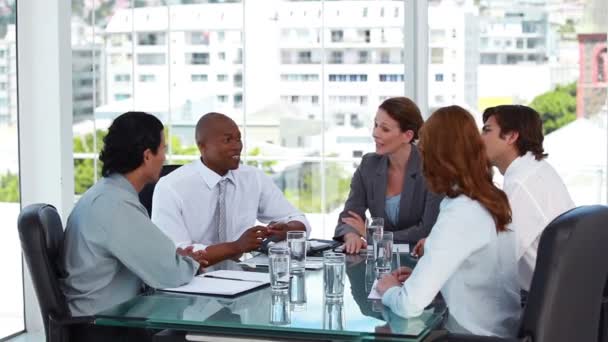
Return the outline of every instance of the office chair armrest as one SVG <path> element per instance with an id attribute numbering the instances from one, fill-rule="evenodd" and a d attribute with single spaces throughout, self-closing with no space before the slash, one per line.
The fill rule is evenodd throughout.
<path id="1" fill-rule="evenodd" d="M 486 336 L 481 336 L 462 334 L 455 334 L 449 333 L 438 338 L 433 340 L 432 342 L 520 342 L 520 340 L 515 338 L 505 338 Z"/>
<path id="2" fill-rule="evenodd" d="M 49 324 L 57 326 L 65 326 L 85 324 L 93 324 L 95 320 L 93 316 L 82 316 L 78 317 L 60 318 L 55 318 L 53 314 L 49 315 Z"/>

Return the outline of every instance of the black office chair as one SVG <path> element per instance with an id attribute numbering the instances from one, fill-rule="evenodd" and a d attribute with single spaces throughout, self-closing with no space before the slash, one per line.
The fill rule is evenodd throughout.
<path id="1" fill-rule="evenodd" d="M 156 182 L 146 184 L 139 194 L 139 199 L 141 204 L 142 203 L 147 210 L 150 217 L 152 212 L 152 201 L 155 185 L 156 187 Z M 160 178 L 172 172 L 176 169 L 182 165 L 164 165 L 161 171 Z"/>
<path id="2" fill-rule="evenodd" d="M 517 339 L 512 341 L 541 342 L 564 342 L 583 341 L 587 342 L 606 341 L 607 336 L 601 336 L 607 322 L 600 323 L 602 307 L 605 315 L 606 306 L 604 294 L 608 276 L 608 206 L 594 205 L 575 208 L 563 214 L 550 223 L 542 233 L 539 246 L 536 267 L 533 277 L 527 304 L 524 310 Z M 465 342 L 508 341 L 508 339 L 454 334 L 447 334 L 434 341 Z"/>
<path id="3" fill-rule="evenodd" d="M 31 274 L 35 291 L 37 296 L 43 320 L 47 342 L 65 342 L 70 340 L 70 329 L 93 323 L 92 317 L 72 317 L 63 294 L 59 285 L 59 280 L 63 275 L 59 264 L 64 236 L 62 222 L 54 206 L 46 204 L 32 204 L 23 209 L 18 218 L 18 227 L 22 250 Z"/>

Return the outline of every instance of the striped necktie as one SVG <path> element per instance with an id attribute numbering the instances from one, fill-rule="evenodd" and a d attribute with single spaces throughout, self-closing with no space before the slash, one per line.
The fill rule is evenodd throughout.
<path id="1" fill-rule="evenodd" d="M 219 188 L 218 199 L 216 210 L 216 218 L 215 222 L 217 223 L 218 235 L 218 242 L 220 243 L 227 242 L 226 225 L 226 206 L 225 208 L 226 186 L 229 179 L 223 178 L 225 179 L 220 180 L 218 184 Z"/>

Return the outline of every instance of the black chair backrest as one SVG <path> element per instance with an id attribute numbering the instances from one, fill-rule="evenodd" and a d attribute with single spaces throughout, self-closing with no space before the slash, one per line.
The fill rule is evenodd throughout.
<path id="1" fill-rule="evenodd" d="M 563 214 L 550 223 L 542 234 L 538 250 L 537 262 L 526 307 L 522 318 L 519 337 L 529 337 L 532 341 L 545 342 L 598 341 L 600 321 L 600 313 L 605 285 L 608 278 L 608 206 L 594 205 L 575 208 Z"/>
<path id="2" fill-rule="evenodd" d="M 18 218 L 18 228 L 21 245 L 24 256 L 32 277 L 34 287 L 41 311 L 44 323 L 46 336 L 50 336 L 49 325 L 49 318 L 58 319 L 67 318 L 71 316 L 65 297 L 59 285 L 59 280 L 63 275 L 59 265 L 64 237 L 64 232 L 61 220 L 54 206 L 47 204 L 32 204 L 22 210 Z"/>
<path id="3" fill-rule="evenodd" d="M 152 201 L 155 185 L 156 187 L 156 182 L 152 182 L 147 184 L 142 190 L 139 194 L 139 199 L 142 204 L 147 210 L 150 217 L 152 212 Z M 160 177 L 162 177 L 170 173 L 182 165 L 163 165 L 161 172 Z"/>

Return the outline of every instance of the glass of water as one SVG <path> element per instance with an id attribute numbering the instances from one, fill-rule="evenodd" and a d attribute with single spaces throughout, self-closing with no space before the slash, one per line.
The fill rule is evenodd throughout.
<path id="1" fill-rule="evenodd" d="M 271 292 L 270 324 L 277 325 L 286 325 L 290 324 L 291 313 L 290 309 L 289 296 L 286 292 Z"/>
<path id="2" fill-rule="evenodd" d="M 344 303 L 341 301 L 327 301 L 324 303 L 323 320 L 323 328 L 327 330 L 343 330 L 344 328 L 345 317 L 344 316 Z"/>
<path id="3" fill-rule="evenodd" d="M 372 255 L 373 250 L 372 245 L 373 238 L 373 234 L 378 231 L 382 231 L 384 228 L 384 219 L 381 217 L 372 217 L 370 218 L 366 218 L 366 240 L 368 244 L 367 248 L 368 252 L 368 255 Z"/>
<path id="4" fill-rule="evenodd" d="M 323 279 L 324 283 L 324 292 L 326 300 L 340 300 L 343 296 L 344 288 L 345 266 L 345 255 L 342 253 L 327 252 L 323 254 L 323 269 L 324 275 Z"/>
<path id="5" fill-rule="evenodd" d="M 280 246 L 274 246 L 269 248 L 269 265 L 270 281 L 272 290 L 286 291 L 289 287 L 290 265 L 290 250 L 288 247 Z"/>
<path id="6" fill-rule="evenodd" d="M 302 273 L 305 271 L 306 257 L 306 232 L 302 231 L 288 231 L 287 234 L 287 239 L 288 245 L 291 251 L 291 267 L 290 271 L 293 273 Z"/>
<path id="7" fill-rule="evenodd" d="M 393 232 L 375 232 L 373 235 L 373 248 L 375 265 L 377 276 L 377 278 L 381 278 L 385 274 L 390 273 L 392 264 L 393 246 Z"/>
<path id="8" fill-rule="evenodd" d="M 306 307 L 307 296 L 306 295 L 306 290 L 305 273 L 301 272 L 292 274 L 290 279 L 289 292 L 289 298 L 293 311 L 303 311 Z"/>

